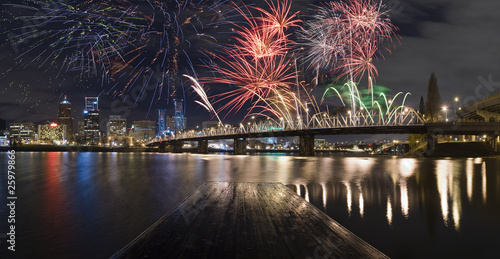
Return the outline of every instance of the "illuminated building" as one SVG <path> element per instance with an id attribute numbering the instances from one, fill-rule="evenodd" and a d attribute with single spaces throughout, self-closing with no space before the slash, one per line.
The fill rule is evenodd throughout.
<path id="1" fill-rule="evenodd" d="M 35 124 L 31 122 L 27 122 L 23 123 L 10 123 L 9 126 L 10 136 L 15 139 L 22 141 L 31 141 L 35 140 Z"/>
<path id="2" fill-rule="evenodd" d="M 146 142 L 150 140 L 155 137 L 156 125 L 155 121 L 143 120 L 141 121 L 134 121 L 130 131 L 130 135 L 133 139 L 135 141 L 142 142 Z"/>
<path id="3" fill-rule="evenodd" d="M 126 119 L 120 117 L 122 116 L 119 115 L 110 115 L 109 120 L 107 124 L 107 139 L 108 143 L 112 146 L 122 146 L 126 144 L 127 137 L 126 134 L 127 125 Z"/>
<path id="4" fill-rule="evenodd" d="M 67 99 L 66 95 L 65 95 L 59 106 L 58 123 L 60 125 L 64 125 L 66 126 L 66 130 L 65 134 L 66 138 L 64 139 L 68 141 L 68 142 L 73 141 L 73 119 L 71 115 L 71 104 Z"/>
<path id="5" fill-rule="evenodd" d="M 84 123 L 84 131 L 83 137 L 81 140 L 84 144 L 97 145 L 100 141 L 99 118 L 98 97 L 85 97 Z"/>
<path id="6" fill-rule="evenodd" d="M 176 99 L 174 100 L 175 112 L 174 116 L 175 124 L 175 132 L 178 132 L 183 130 L 186 129 L 186 119 L 184 116 L 184 110 L 183 103 L 183 99 Z"/>
<path id="7" fill-rule="evenodd" d="M 51 123 L 43 124 L 38 125 L 38 141 L 46 143 L 63 144 L 67 138 L 66 133 L 68 132 L 67 129 L 67 125 L 61 125 L 54 122 Z"/>
<path id="8" fill-rule="evenodd" d="M 158 125 L 157 136 L 163 136 L 166 132 L 166 109 L 158 109 Z"/>

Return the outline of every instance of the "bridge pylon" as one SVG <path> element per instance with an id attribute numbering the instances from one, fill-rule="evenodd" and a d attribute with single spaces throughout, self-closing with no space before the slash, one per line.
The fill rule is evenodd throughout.
<path id="1" fill-rule="evenodd" d="M 208 154 L 208 140 L 198 140 L 198 153 L 204 154 Z"/>
<path id="2" fill-rule="evenodd" d="M 245 138 L 235 138 L 234 141 L 234 155 L 242 155 L 246 154 L 246 150 L 247 142 Z"/>
<path id="3" fill-rule="evenodd" d="M 174 140 L 176 141 L 171 141 L 171 144 L 173 153 L 182 153 L 182 151 L 183 141 L 179 140 Z"/>
<path id="4" fill-rule="evenodd" d="M 302 156 L 313 156 L 315 155 L 314 144 L 314 135 L 303 135 L 299 136 L 299 155 Z"/>
<path id="5" fill-rule="evenodd" d="M 436 136 L 435 135 L 431 133 L 427 133 L 426 142 L 427 140 L 427 145 L 426 152 L 425 152 L 427 156 L 432 155 L 436 150 L 438 144 L 438 140 Z"/>

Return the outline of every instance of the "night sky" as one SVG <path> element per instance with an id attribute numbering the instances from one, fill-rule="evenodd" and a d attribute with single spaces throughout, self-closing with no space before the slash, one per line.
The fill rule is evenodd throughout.
<path id="1" fill-rule="evenodd" d="M 398 27 L 399 40 L 394 40 L 394 46 L 391 53 L 384 53 L 385 58 L 375 63 L 379 73 L 376 84 L 385 86 L 396 92 L 412 92 L 407 104 L 417 109 L 421 95 L 425 98 L 427 85 L 431 72 L 436 74 L 443 103 L 452 105 L 454 96 L 467 101 L 487 96 L 492 93 L 491 89 L 500 89 L 500 17 L 497 12 L 500 8 L 500 0 L 459 1 L 449 0 L 421 0 L 417 1 L 399 0 L 382 1 L 393 9 L 391 16 L 393 24 Z M 28 64 L 38 53 L 30 53 L 19 58 L 22 52 L 10 43 L 7 33 L 14 24 L 6 20 L 5 10 L 1 15 L 2 30 L 1 39 L 4 43 L 0 48 L 0 82 L 1 86 L 0 103 L 0 117 L 8 122 L 19 122 L 28 121 L 39 123 L 49 120 L 53 121 L 57 118 L 58 104 L 66 93 L 72 105 L 75 121 L 81 120 L 85 96 L 101 96 L 99 104 L 103 116 L 108 117 L 112 106 L 126 116 L 128 121 L 147 119 L 156 120 L 156 108 L 167 104 L 154 102 L 150 109 L 153 92 L 147 92 L 145 100 L 140 101 L 129 110 L 125 104 L 105 94 L 109 86 L 102 88 L 96 77 L 80 77 L 74 73 L 59 72 L 48 65 Z M 192 102 L 195 96 L 187 94 L 186 114 L 189 128 L 198 125 L 210 117 L 209 113 Z M 294 0 L 292 6 L 293 10 L 310 11 L 312 1 Z M 243 113 L 232 117 L 228 117 L 226 121 L 234 123 L 242 119 Z M 173 108 L 172 101 L 168 107 Z"/>

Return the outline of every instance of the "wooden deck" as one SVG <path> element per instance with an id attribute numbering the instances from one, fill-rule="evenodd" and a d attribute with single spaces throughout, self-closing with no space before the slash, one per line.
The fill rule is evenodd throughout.
<path id="1" fill-rule="evenodd" d="M 383 254 L 336 222 L 314 206 L 306 201 L 281 183 L 252 183 L 206 182 L 199 187 L 170 213 L 164 216 L 124 248 L 116 253 L 112 258 L 308 258 L 388 258 Z"/>

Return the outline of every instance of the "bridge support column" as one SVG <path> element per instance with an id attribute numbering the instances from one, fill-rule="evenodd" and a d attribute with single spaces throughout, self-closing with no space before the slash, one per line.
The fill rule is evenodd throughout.
<path id="1" fill-rule="evenodd" d="M 165 141 L 161 141 L 159 144 L 158 148 L 158 152 L 161 153 L 165 153 L 166 151 L 166 143 Z"/>
<path id="2" fill-rule="evenodd" d="M 437 147 L 438 141 L 437 137 L 430 133 L 428 133 L 427 136 L 426 140 L 427 142 L 427 148 L 425 154 L 427 155 L 431 155 L 435 152 Z"/>
<path id="3" fill-rule="evenodd" d="M 234 141 L 234 155 L 242 155 L 246 154 L 246 150 L 247 142 L 245 138 L 235 138 Z"/>
<path id="4" fill-rule="evenodd" d="M 208 140 L 199 140 L 198 143 L 198 153 L 207 154 L 208 154 Z"/>
<path id="5" fill-rule="evenodd" d="M 174 153 L 181 153 L 182 151 L 183 141 L 177 140 L 176 141 L 172 141 L 171 146 L 172 144 L 172 149 Z"/>
<path id="6" fill-rule="evenodd" d="M 313 156 L 315 155 L 314 144 L 314 135 L 305 135 L 299 137 L 299 155 L 302 156 Z"/>
<path id="7" fill-rule="evenodd" d="M 493 151 L 498 152 L 499 151 L 498 142 L 499 137 L 496 133 L 490 140 L 490 145 Z"/>

